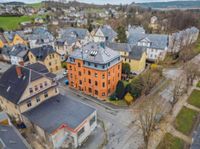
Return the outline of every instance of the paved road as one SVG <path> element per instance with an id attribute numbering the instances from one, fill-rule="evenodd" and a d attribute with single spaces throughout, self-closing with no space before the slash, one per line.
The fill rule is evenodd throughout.
<path id="1" fill-rule="evenodd" d="M 141 133 L 138 132 L 138 126 L 133 123 L 134 119 L 134 115 L 129 109 L 125 109 L 111 110 L 105 107 L 83 97 L 78 96 L 73 93 L 70 89 L 61 83 L 60 84 L 59 89 L 61 94 L 62 94 L 74 100 L 77 100 L 84 103 L 97 109 L 98 117 L 99 119 L 103 121 L 106 129 L 107 134 L 108 144 L 104 147 L 107 149 L 136 149 L 142 144 Z"/>

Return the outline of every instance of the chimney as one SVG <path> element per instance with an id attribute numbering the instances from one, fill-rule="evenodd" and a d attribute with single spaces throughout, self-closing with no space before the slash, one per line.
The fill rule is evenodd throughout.
<path id="1" fill-rule="evenodd" d="M 16 66 L 16 71 L 18 78 L 21 78 L 22 76 L 22 70 L 21 66 Z"/>
<path id="2" fill-rule="evenodd" d="M 19 66 L 24 66 L 24 61 L 20 61 L 19 64 Z"/>

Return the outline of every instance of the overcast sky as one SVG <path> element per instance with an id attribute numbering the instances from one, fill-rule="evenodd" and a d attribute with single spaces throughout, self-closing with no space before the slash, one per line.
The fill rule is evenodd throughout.
<path id="1" fill-rule="evenodd" d="M 119 3 L 125 4 L 135 2 L 139 3 L 137 2 L 158 2 L 163 1 L 161 2 L 171 1 L 175 1 L 173 0 L 76 0 L 78 1 L 90 3 L 103 4 L 107 3 L 114 4 L 121 4 Z M 0 2 L 4 2 L 15 1 L 19 1 L 27 3 L 36 3 L 41 1 L 43 0 L 0 0 Z M 176 0 L 179 1 L 184 1 L 182 0 Z"/>

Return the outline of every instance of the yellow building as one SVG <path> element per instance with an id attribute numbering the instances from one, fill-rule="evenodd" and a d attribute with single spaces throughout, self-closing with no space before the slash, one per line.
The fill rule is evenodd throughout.
<path id="1" fill-rule="evenodd" d="M 48 72 L 47 68 L 44 65 L 37 63 L 26 67 L 13 65 L 12 67 L 5 72 L 0 80 L 0 98 L 1 108 L 8 113 L 18 121 L 22 120 L 21 114 L 24 112 L 29 110 L 37 106 L 43 102 L 50 97 L 59 94 L 59 92 L 57 88 L 57 83 L 53 81 L 54 75 Z M 13 83 L 9 83 L 11 82 L 11 79 Z M 37 70 L 38 72 L 34 71 Z"/>
<path id="2" fill-rule="evenodd" d="M 25 36 L 20 32 L 4 32 L 4 37 L 6 41 L 8 46 L 13 46 L 19 44 L 27 45 L 28 44 L 26 40 L 25 40 L 23 36 Z"/>
<path id="3" fill-rule="evenodd" d="M 49 71 L 53 73 L 55 73 L 59 72 L 62 68 L 61 63 L 61 59 L 60 55 L 56 52 L 52 46 L 48 45 L 45 46 L 31 49 L 30 48 L 30 52 L 28 54 L 29 60 L 31 64 L 38 62 L 46 66 Z"/>
<path id="4" fill-rule="evenodd" d="M 130 64 L 132 74 L 133 73 L 139 74 L 143 71 L 144 71 L 146 64 L 147 55 L 144 47 L 136 46 L 131 45 L 126 43 L 107 43 L 107 46 L 115 50 L 119 51 L 123 61 L 123 63 L 127 63 Z"/>

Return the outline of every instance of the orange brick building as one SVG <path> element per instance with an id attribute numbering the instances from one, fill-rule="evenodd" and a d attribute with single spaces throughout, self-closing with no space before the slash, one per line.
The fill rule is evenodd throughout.
<path id="1" fill-rule="evenodd" d="M 102 43 L 90 43 L 79 49 L 75 50 L 68 59 L 67 62 L 69 85 L 69 86 L 78 90 L 82 91 L 87 94 L 96 97 L 100 99 L 105 99 L 115 91 L 118 81 L 121 80 L 122 64 L 121 58 L 119 53 L 107 47 Z"/>

